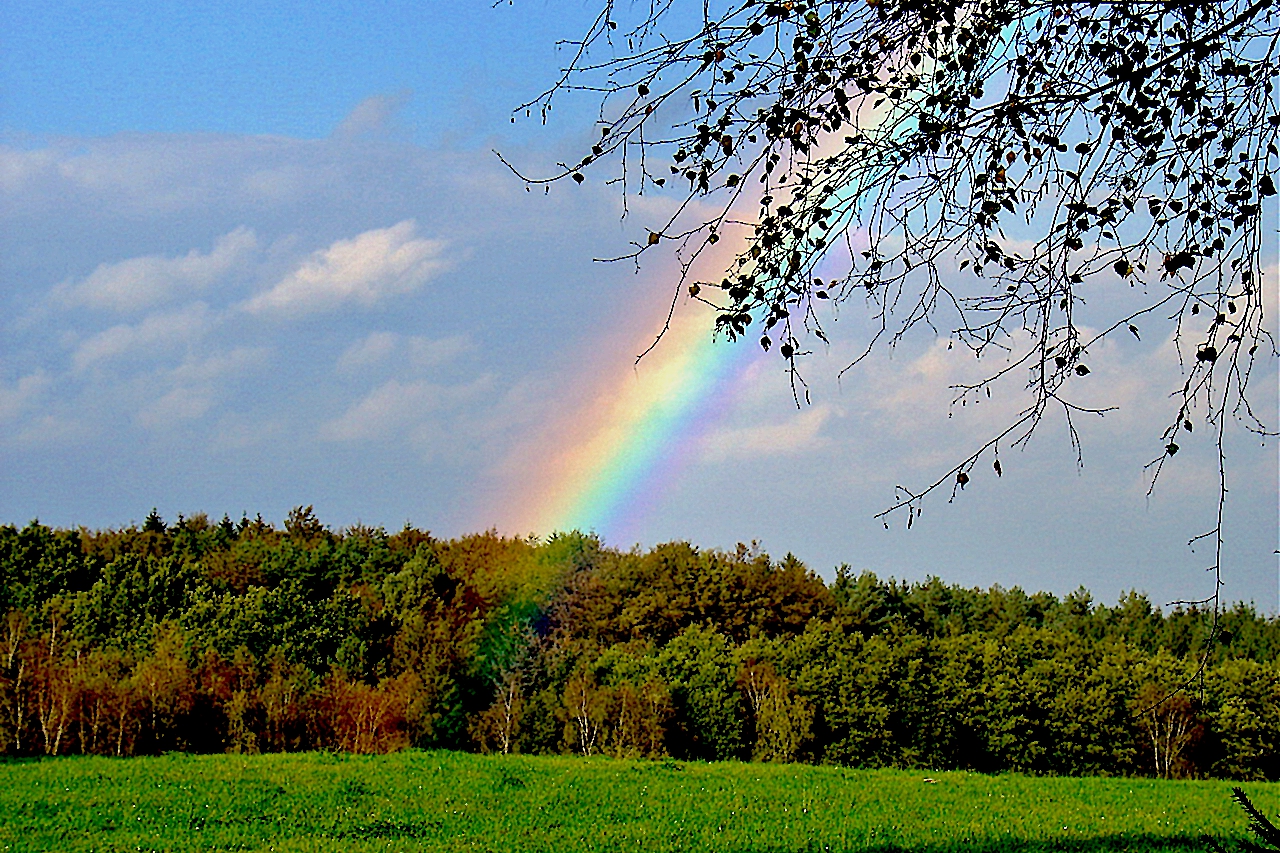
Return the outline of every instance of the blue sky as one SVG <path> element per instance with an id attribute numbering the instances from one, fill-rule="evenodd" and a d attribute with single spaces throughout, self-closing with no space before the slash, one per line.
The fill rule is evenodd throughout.
<path id="1" fill-rule="evenodd" d="M 112 133 L 197 131 L 323 138 L 367 96 L 412 93 L 399 114 L 404 128 L 418 143 L 474 142 L 506 132 L 510 111 L 558 68 L 555 42 L 581 30 L 591 14 L 587 3 L 527 2 L 517 7 L 480 2 L 262 3 L 220 2 L 170 3 L 33 3 L 19 0 L 6 4 L 4 33 L 0 35 L 5 84 L 0 109 L 5 129 L 18 134 L 99 136 Z"/>
<path id="2" fill-rule="evenodd" d="M 591 3 L 463 3 L 6 3 L 0 45 L 0 521 L 123 526 L 157 506 L 163 514 L 259 512 L 278 521 L 295 504 L 312 504 L 330 525 L 415 523 L 447 536 L 486 526 L 518 455 L 553 416 L 580 404 L 591 365 L 634 356 L 609 330 L 656 320 L 666 281 L 661 261 L 641 271 L 591 261 L 626 246 L 665 202 L 656 198 L 623 221 L 616 193 L 598 182 L 529 194 L 489 153 L 494 146 L 535 170 L 570 156 L 590 130 L 591 102 L 563 99 L 549 124 L 509 122 L 510 110 L 552 80 L 560 59 L 554 41 L 581 33 L 592 13 Z M 1159 335 L 1099 350 L 1085 396 L 1121 411 L 1082 428 L 1086 467 L 1078 471 L 1060 423 L 1050 422 L 1027 450 L 1004 455 L 1005 477 L 979 477 L 957 502 L 933 501 L 910 532 L 872 520 L 899 483 L 917 483 L 960 454 L 1017 400 L 996 400 L 983 411 L 949 409 L 946 386 L 974 367 L 924 336 L 837 384 L 853 342 L 838 340 L 809 363 L 814 405 L 796 410 L 779 363 L 757 362 L 639 528 L 642 544 L 678 538 L 720 548 L 755 539 L 777 556 L 790 550 L 827 576 L 839 562 L 887 575 L 1068 591 L 1083 584 L 1105 601 L 1136 587 L 1162 602 L 1205 594 L 1207 554 L 1190 552 L 1185 541 L 1212 523 L 1212 458 L 1198 432 L 1150 499 L 1141 466 L 1155 454 L 1176 367 Z M 1277 483 L 1275 447 L 1233 434 L 1226 593 L 1277 610 Z M 1276 413 L 1274 363 L 1257 377 L 1261 412 Z M 856 331 L 857 312 L 846 310 L 840 321 Z"/>

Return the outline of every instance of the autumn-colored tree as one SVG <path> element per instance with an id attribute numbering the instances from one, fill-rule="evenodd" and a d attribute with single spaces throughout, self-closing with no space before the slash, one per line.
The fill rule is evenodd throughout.
<path id="1" fill-rule="evenodd" d="M 414 673 L 405 673 L 395 678 L 382 679 L 376 686 L 350 680 L 342 669 L 335 669 L 326 679 L 317 699 L 313 722 L 320 745 L 355 753 L 365 754 L 390 752 L 406 747 L 410 742 L 412 719 L 416 708 L 420 683 Z"/>
<path id="2" fill-rule="evenodd" d="M 1154 683 L 1147 683 L 1139 691 L 1133 702 L 1133 707 L 1155 775 L 1165 779 L 1180 778 L 1195 775 L 1196 769 L 1190 753 L 1203 734 L 1204 729 L 1193 701 L 1185 692 Z"/>
<path id="3" fill-rule="evenodd" d="M 604 734 L 604 753 L 619 758 L 659 758 L 667 756 L 666 729 L 674 712 L 668 687 L 656 673 L 637 685 L 627 680 L 610 689 L 609 711 Z"/>
<path id="4" fill-rule="evenodd" d="M 86 754 L 124 754 L 126 737 L 131 727 L 131 711 L 134 699 L 129 681 L 132 664 L 125 654 L 116 648 L 93 649 L 78 658 L 76 673 L 79 682 L 77 716 L 78 742 L 80 752 Z"/>
<path id="5" fill-rule="evenodd" d="M 194 724 L 192 747 L 206 751 L 222 750 L 238 753 L 255 753 L 259 751 L 258 734 L 262 727 L 263 711 L 257 683 L 257 666 L 252 653 L 243 645 L 237 648 L 231 660 L 227 660 L 213 647 L 207 648 L 201 659 L 196 675 L 198 686 L 194 696 L 191 714 Z"/>
<path id="6" fill-rule="evenodd" d="M 31 670 L 31 702 L 41 737 L 43 750 L 46 755 L 57 755 L 62 748 L 74 722 L 74 712 L 79 700 L 79 685 L 75 670 L 75 663 L 64 656 L 61 648 L 40 642 L 32 644 L 32 654 L 28 660 Z"/>
<path id="7" fill-rule="evenodd" d="M 264 749 L 276 752 L 300 749 L 304 742 L 306 720 L 304 708 L 309 692 L 310 673 L 302 667 L 288 662 L 278 648 L 272 650 L 267 662 L 268 675 L 258 694 L 258 700 L 263 708 L 264 726 L 261 736 Z"/>

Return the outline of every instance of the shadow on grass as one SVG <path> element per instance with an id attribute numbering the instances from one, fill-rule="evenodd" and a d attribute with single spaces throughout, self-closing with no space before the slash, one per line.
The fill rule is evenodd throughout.
<path id="1" fill-rule="evenodd" d="M 1034 841 L 1011 839 L 1000 840 L 994 839 L 906 847 L 881 845 L 859 848 L 837 848 L 816 841 L 804 847 L 771 846 L 764 840 L 747 848 L 716 848 L 723 853 L 830 853 L 837 850 L 855 850 L 859 853 L 1051 853 L 1186 853 L 1208 851 L 1207 843 L 1199 836 L 1180 835 L 1170 836 L 1124 834 L 1077 841 Z M 349 840 L 394 839 L 440 840 L 442 824 L 438 821 L 415 822 L 379 821 L 329 835 L 326 837 Z M 1234 851 L 1239 845 L 1219 837 L 1218 842 L 1225 850 Z"/>
<path id="2" fill-rule="evenodd" d="M 393 821 L 383 820 L 336 833 L 328 837 L 344 840 L 363 839 L 432 839 L 439 838 L 443 824 L 437 820 L 421 822 Z"/>
<path id="3" fill-rule="evenodd" d="M 1201 836 L 1171 835 L 1122 834 L 1074 841 L 1058 840 L 988 839 L 968 841 L 957 841 L 908 847 L 888 845 L 879 845 L 860 848 L 848 848 L 863 853 L 1051 853 L 1147 853 L 1187 853 L 1208 851 L 1209 847 Z M 814 853 L 839 849 L 816 842 L 804 847 L 771 846 L 766 843 L 736 850 L 732 853 L 790 853 Z M 1218 837 L 1217 842 L 1226 850 L 1233 851 L 1239 846 L 1232 841 Z"/>

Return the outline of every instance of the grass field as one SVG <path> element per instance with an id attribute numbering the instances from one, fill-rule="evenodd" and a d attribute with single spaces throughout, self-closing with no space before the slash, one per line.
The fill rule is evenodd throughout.
<path id="1" fill-rule="evenodd" d="M 1133 851 L 1203 850 L 1202 832 L 1227 840 L 1245 838 L 1244 815 L 1229 797 L 1230 783 L 1056 778 L 844 769 L 787 765 L 661 763 L 549 757 L 485 757 L 456 753 L 412 751 L 377 757 L 319 754 L 248 756 L 171 756 L 133 759 L 70 758 L 0 764 L 0 851 L 88 850 L 463 851 L 766 851 L 772 853 L 811 851 Z M 1264 813 L 1280 812 L 1280 784 L 1252 784 L 1245 787 Z"/>

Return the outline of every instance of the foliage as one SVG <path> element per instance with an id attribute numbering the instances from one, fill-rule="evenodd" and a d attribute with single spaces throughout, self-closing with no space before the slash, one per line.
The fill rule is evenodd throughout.
<path id="1" fill-rule="evenodd" d="M 1067 596 L 894 581 L 840 568 L 829 585 L 792 556 L 776 561 L 754 548 L 707 552 L 681 542 L 621 553 L 577 533 L 543 542 L 481 534 L 445 541 L 413 529 L 330 531 L 300 508 L 283 532 L 260 520 L 210 524 L 200 515 L 152 530 L 76 531 L 0 526 L 0 596 L 11 603 L 0 625 L 0 755 L 120 755 L 181 751 L 249 754 L 314 749 L 380 754 L 410 746 L 626 758 L 740 760 L 1051 774 L 1280 779 L 1280 623 L 1242 604 L 1220 615 L 1190 606 L 1165 613 L 1134 592 L 1113 606 L 1096 605 L 1084 590 Z M 1203 660 L 1203 677 L 1195 691 L 1180 690 Z M 56 583 L 37 575 L 40 566 L 57 566 Z"/>
<path id="2" fill-rule="evenodd" d="M 717 309 L 716 329 L 731 338 L 751 337 L 786 360 L 797 402 L 809 395 L 797 365 L 851 311 L 866 311 L 867 322 L 849 327 L 849 370 L 919 330 L 982 358 L 974 375 L 939 393 L 962 405 L 1000 394 L 1021 401 L 1012 413 L 930 482 L 901 488 L 883 513 L 917 518 L 925 495 L 966 485 L 981 459 L 1001 473 L 1000 449 L 1025 443 L 1049 413 L 1061 414 L 1079 460 L 1078 420 L 1110 410 L 1096 390 L 1097 363 L 1116 336 L 1172 341 L 1180 371 L 1148 469 L 1152 486 L 1195 426 L 1208 427 L 1218 448 L 1218 521 L 1200 536 L 1214 544 L 1214 570 L 1220 569 L 1227 472 L 1223 433 L 1231 419 L 1260 436 L 1275 432 L 1251 404 L 1250 377 L 1277 354 L 1263 273 L 1273 251 L 1280 114 L 1275 96 L 1280 28 L 1273 0 L 827 0 L 621 3 L 597 0 L 598 15 L 581 38 L 564 42 L 569 57 L 553 85 L 513 114 L 546 120 L 554 102 L 576 90 L 599 102 L 598 138 L 545 178 L 516 174 L 527 183 L 582 182 L 596 169 L 622 191 L 624 208 L 646 193 L 662 200 L 643 204 L 649 234 L 614 261 L 672 248 L 683 270 L 670 307 L 675 311 L 682 292 Z"/>

